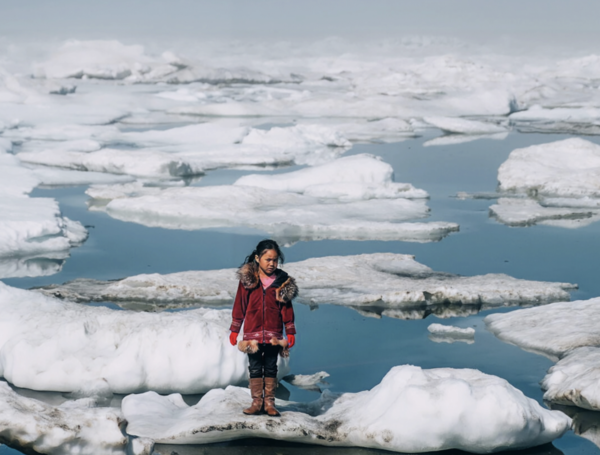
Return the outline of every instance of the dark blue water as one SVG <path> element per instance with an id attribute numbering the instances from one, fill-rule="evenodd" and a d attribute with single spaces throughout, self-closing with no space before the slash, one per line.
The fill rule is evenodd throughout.
<path id="1" fill-rule="evenodd" d="M 407 182 L 430 193 L 431 220 L 458 222 L 461 230 L 436 243 L 327 241 L 300 242 L 284 250 L 288 262 L 315 257 L 380 252 L 415 254 L 417 260 L 437 270 L 466 275 L 505 273 L 518 278 L 577 283 L 581 287 L 572 294 L 574 300 L 600 296 L 600 256 L 600 223 L 574 230 L 543 226 L 524 228 L 507 227 L 489 218 L 488 207 L 495 201 L 455 199 L 456 192 L 493 192 L 496 188 L 497 169 L 513 149 L 562 139 L 568 136 L 512 133 L 505 141 L 481 140 L 463 144 L 423 148 L 424 137 L 387 145 L 357 145 L 347 154 L 370 153 L 379 155 L 394 168 L 396 181 Z M 501 342 L 485 330 L 482 320 L 489 312 L 441 321 L 432 316 L 422 320 L 404 320 L 366 317 L 349 308 L 327 305 L 311 310 L 308 306 L 296 305 L 298 341 L 292 352 L 292 373 L 309 374 L 323 370 L 330 373 L 330 389 L 340 392 L 354 392 L 374 387 L 393 365 L 410 364 L 426 367 L 474 368 L 504 378 L 531 398 L 541 401 L 539 382 L 552 364 L 550 360 Z M 215 269 L 237 266 L 263 236 L 260 232 L 241 229 L 230 230 L 182 231 L 151 228 L 112 219 L 104 213 L 87 211 L 83 186 L 48 190 L 37 189 L 32 196 L 56 197 L 66 216 L 90 226 L 90 237 L 82 247 L 73 249 L 61 272 L 53 276 L 3 280 L 9 285 L 26 288 L 80 278 L 113 279 L 148 272 L 168 273 L 196 269 Z M 476 329 L 475 343 L 434 343 L 428 339 L 426 327 L 433 321 Z M 583 454 L 600 452 L 591 442 L 570 433 L 555 443 L 551 453 Z M 212 173 L 196 184 L 230 183 L 246 172 L 222 170 Z M 291 400 L 313 400 L 317 394 L 287 386 Z M 219 445 L 204 449 L 203 453 L 222 453 L 223 448 L 247 447 L 240 443 L 231 447 Z M 277 446 L 267 442 L 264 448 Z M 292 445 L 284 453 L 293 453 Z"/>

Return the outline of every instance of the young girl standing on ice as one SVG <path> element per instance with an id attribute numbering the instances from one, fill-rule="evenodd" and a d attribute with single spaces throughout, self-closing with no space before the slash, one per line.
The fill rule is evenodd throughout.
<path id="1" fill-rule="evenodd" d="M 259 414 L 263 409 L 270 416 L 280 416 L 274 404 L 277 381 L 277 360 L 281 347 L 291 348 L 295 343 L 295 329 L 292 299 L 296 297 L 298 290 L 294 279 L 277 266 L 285 260 L 277 243 L 271 239 L 259 242 L 254 251 L 247 257 L 238 271 L 239 284 L 233 308 L 230 341 L 234 347 L 237 343 L 238 334 L 244 323 L 244 335 L 238 346 L 240 350 L 248 353 L 249 360 L 250 386 L 252 403 L 250 407 L 242 411 L 247 415 Z M 287 339 L 287 343 L 283 336 L 284 326 Z"/>

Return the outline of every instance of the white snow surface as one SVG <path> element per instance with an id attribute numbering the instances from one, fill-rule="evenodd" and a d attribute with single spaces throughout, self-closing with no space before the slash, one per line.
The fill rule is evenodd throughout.
<path id="1" fill-rule="evenodd" d="M 401 185 L 371 185 L 358 182 L 354 184 L 337 183 L 333 184 L 315 185 L 311 189 L 323 197 L 237 185 L 230 185 L 160 189 L 154 188 L 141 188 L 129 185 L 119 186 L 93 186 L 85 192 L 94 199 L 104 201 L 106 212 L 113 217 L 124 221 L 135 222 L 148 226 L 190 230 L 212 228 L 227 228 L 243 226 L 256 229 L 266 233 L 285 244 L 290 244 L 303 240 L 337 239 L 358 240 L 396 240 L 420 242 L 438 241 L 451 232 L 458 231 L 458 225 L 446 222 L 406 222 L 426 217 L 429 211 L 425 200 L 411 200 L 401 197 L 404 193 L 422 197 L 424 192 Z M 103 204 L 92 201 L 100 209 Z M 308 170 L 308 174 L 320 171 Z"/>
<path id="2" fill-rule="evenodd" d="M 295 278 L 300 290 L 298 301 L 310 304 L 324 304 L 328 303 L 358 307 L 377 306 L 387 308 L 402 308 L 427 305 L 458 303 L 491 307 L 522 304 L 542 304 L 570 298 L 567 290 L 574 288 L 573 284 L 521 280 L 500 274 L 492 274 L 469 277 L 463 277 L 435 271 L 415 260 L 414 256 L 388 253 L 375 253 L 350 256 L 330 256 L 322 258 L 313 258 L 298 262 L 285 264 L 285 271 Z M 154 274 L 139 275 L 116 281 L 76 280 L 61 286 L 50 286 L 44 292 L 71 300 L 90 301 L 129 301 L 178 306 L 188 305 L 198 301 L 214 304 L 229 304 L 234 300 L 238 282 L 233 268 L 220 270 L 180 272 L 166 275 Z"/>
<path id="3" fill-rule="evenodd" d="M 298 193 L 319 198 L 336 198 L 342 201 L 368 199 L 393 198 L 427 198 L 428 194 L 424 190 L 416 189 L 411 184 L 393 182 L 393 168 L 378 157 L 367 154 L 359 154 L 338 159 L 329 163 L 282 174 L 266 175 L 253 174 L 242 177 L 236 181 L 233 185 L 256 187 L 265 189 Z"/>
<path id="4" fill-rule="evenodd" d="M 499 186 L 502 191 L 526 193 L 548 197 L 563 197 L 568 198 L 591 197 L 600 197 L 600 146 L 589 141 L 579 138 L 572 138 L 564 140 L 513 150 L 506 161 L 500 167 L 498 173 Z"/>
<path id="5" fill-rule="evenodd" d="M 0 283 L 0 375 L 16 386 L 35 390 L 76 392 L 98 381 L 105 381 L 110 392 L 123 393 L 152 390 L 162 393 L 202 393 L 214 388 L 238 383 L 246 379 L 247 371 L 247 357 L 229 343 L 230 310 L 199 309 L 172 313 L 141 313 L 86 306 L 50 298 L 35 292 L 16 289 Z M 280 362 L 280 375 L 285 375 L 289 371 L 286 360 Z"/>
<path id="6" fill-rule="evenodd" d="M 492 123 L 484 122 L 460 118 L 442 117 L 429 116 L 423 118 L 424 121 L 446 132 L 453 133 L 479 135 L 488 134 L 503 133 L 507 131 L 505 127 Z"/>
<path id="7" fill-rule="evenodd" d="M 600 411 L 600 348 L 591 346 L 577 348 L 569 352 L 554 365 L 550 369 L 541 384 L 545 392 L 544 399 L 559 404 L 578 407 L 596 411 Z"/>
<path id="8" fill-rule="evenodd" d="M 594 298 L 589 300 L 569 302 L 560 302 L 535 308 L 523 309 L 503 314 L 494 314 L 487 316 L 484 320 L 489 330 L 502 340 L 516 345 L 526 350 L 543 354 L 555 361 L 573 349 L 586 346 L 600 346 L 600 334 L 597 329 L 600 323 L 600 298 Z"/>
<path id="9" fill-rule="evenodd" d="M 21 396 L 12 390 L 3 380 L 0 384 L 0 422 L 3 442 L 19 449 L 54 455 L 87 454 L 91 455 L 100 454 L 125 454 L 128 439 L 121 431 L 120 427 L 124 420 L 120 410 L 112 408 L 92 408 L 72 406 L 68 407 L 55 407 L 37 400 Z"/>
<path id="10" fill-rule="evenodd" d="M 22 167 L 18 159 L 0 149 L 0 212 L 3 216 L 0 220 L 0 258 L 19 258 L 45 255 L 49 258 L 64 257 L 71 247 L 80 245 L 87 237 L 87 231 L 81 224 L 62 216 L 58 204 L 54 199 L 46 198 L 31 198 L 27 195 L 41 182 L 32 170 Z M 21 259 L 16 259 L 6 268 L 0 266 L 0 273 L 9 273 L 3 277 L 12 276 L 21 276 L 32 271 L 24 272 L 20 266 Z"/>
<path id="11" fill-rule="evenodd" d="M 368 391 L 337 396 L 326 392 L 315 402 L 305 404 L 275 401 L 283 415 L 276 420 L 267 416 L 244 416 L 240 411 L 251 402 L 248 390 L 237 387 L 211 390 L 194 406 L 187 406 L 179 395 L 161 396 L 153 392 L 125 397 L 121 408 L 128 422 L 127 432 L 134 435 L 152 437 L 159 443 L 202 444 L 251 437 L 258 437 L 331 446 L 356 446 L 412 453 L 444 450 L 454 448 L 476 453 L 482 453 L 535 446 L 557 439 L 570 428 L 571 419 L 561 412 L 547 410 L 502 379 L 469 369 L 439 369 L 425 370 L 412 366 L 399 366 L 391 369 L 378 386 Z"/>

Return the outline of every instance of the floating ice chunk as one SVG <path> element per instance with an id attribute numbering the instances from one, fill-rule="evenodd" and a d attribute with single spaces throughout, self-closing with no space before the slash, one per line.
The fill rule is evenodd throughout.
<path id="1" fill-rule="evenodd" d="M 128 438 L 120 430 L 124 420 L 120 411 L 113 408 L 55 407 L 34 399 L 24 397 L 17 394 L 4 382 L 0 382 L 0 424 L 3 429 L 3 442 L 27 453 L 66 454 L 70 453 L 87 454 L 125 454 Z"/>
<path id="2" fill-rule="evenodd" d="M 600 145 L 578 138 L 572 138 L 564 140 L 513 150 L 506 161 L 500 167 L 498 173 L 499 187 L 501 191 L 519 192 L 550 197 L 600 197 Z"/>
<path id="3" fill-rule="evenodd" d="M 343 133 L 345 137 L 354 142 L 378 142 L 376 143 L 399 142 L 416 135 L 413 127 L 408 121 L 397 118 L 388 117 L 383 119 L 352 123 L 353 122 L 343 123 L 333 123 L 330 126 Z"/>
<path id="4" fill-rule="evenodd" d="M 22 143 L 19 149 L 19 153 L 44 151 L 61 152 L 67 151 L 76 152 L 93 152 L 98 150 L 102 147 L 101 143 L 95 140 L 89 139 L 59 140 L 50 140 L 29 140 Z M 28 133 L 26 133 L 19 137 L 23 139 L 27 137 Z M 35 134 L 40 134 L 39 129 Z M 82 136 L 85 135 L 82 131 Z"/>
<path id="5" fill-rule="evenodd" d="M 427 216 L 429 209 L 424 200 L 392 199 L 374 199 L 345 202 L 339 199 L 330 199 L 327 204 L 315 197 L 293 193 L 276 191 L 253 187 L 230 185 L 201 187 L 170 188 L 130 197 L 125 194 L 108 202 L 105 209 L 109 215 L 121 220 L 135 222 L 145 225 L 174 229 L 197 229 L 245 226 L 266 232 L 287 244 L 302 240 L 314 240 L 331 238 L 363 240 L 370 239 L 415 241 L 422 242 L 439 240 L 449 233 L 459 229 L 455 223 L 436 222 L 432 223 L 402 223 Z M 112 193 L 118 195 L 121 186 L 112 191 L 102 187 L 98 192 L 93 188 L 88 191 L 89 196 L 100 194 L 104 197 Z"/>
<path id="6" fill-rule="evenodd" d="M 320 389 L 319 384 L 323 385 L 327 385 L 329 384 L 323 380 L 331 375 L 323 371 L 322 371 L 311 375 L 296 375 L 294 374 L 283 377 L 283 380 L 294 386 L 307 390 L 321 392 L 321 387 Z"/>
<path id="7" fill-rule="evenodd" d="M 520 280 L 501 274 L 464 277 L 434 271 L 414 260 L 414 256 L 388 253 L 377 253 L 351 256 L 333 256 L 286 264 L 285 270 L 295 278 L 301 291 L 297 301 L 309 304 L 336 304 L 369 309 L 374 307 L 394 309 L 407 309 L 442 304 L 447 307 L 454 305 L 476 305 L 481 308 L 523 304 L 542 304 L 570 298 L 567 291 L 575 286 L 570 284 Z M 151 307 L 158 305 L 178 307 L 201 302 L 213 304 L 230 304 L 234 298 L 238 282 L 233 268 L 220 270 L 180 272 L 166 275 L 152 274 L 139 275 L 116 281 L 103 281 L 79 279 L 60 286 L 49 286 L 43 292 L 71 300 L 90 301 L 143 302 Z"/>
<path id="8" fill-rule="evenodd" d="M 548 372 L 541 384 L 545 391 L 544 400 L 564 405 L 575 406 L 596 411 L 600 410 L 600 389 L 599 385 L 600 373 L 600 347 L 580 347 L 566 353 Z"/>
<path id="9" fill-rule="evenodd" d="M 428 330 L 430 334 L 429 338 L 435 342 L 442 342 L 451 343 L 461 341 L 470 344 L 474 342 L 474 338 L 475 330 L 472 328 L 462 328 L 435 323 L 428 326 Z"/>
<path id="10" fill-rule="evenodd" d="M 490 215 L 494 217 L 502 223 L 511 226 L 527 226 L 537 224 L 544 224 L 557 225 L 555 221 L 560 221 L 559 226 L 563 227 L 576 228 L 588 225 L 600 219 L 600 210 L 591 210 L 587 208 L 551 207 L 546 207 L 531 199 L 503 198 L 499 198 L 497 204 L 490 206 Z"/>
<path id="11" fill-rule="evenodd" d="M 171 154 L 154 151 L 148 151 L 113 149 L 106 148 L 98 151 L 88 153 L 78 152 L 66 152 L 58 153 L 53 151 L 20 153 L 18 158 L 26 163 L 60 167 L 83 171 L 102 172 L 143 177 L 149 177 L 168 178 L 198 175 L 204 172 L 203 168 Z"/>
<path id="12" fill-rule="evenodd" d="M 277 401 L 282 417 L 276 421 L 267 416 L 245 416 L 239 411 L 250 402 L 249 390 L 236 387 L 212 390 L 193 407 L 186 406 L 180 395 L 160 396 L 154 392 L 124 397 L 122 409 L 128 422 L 127 433 L 134 435 L 151 437 L 158 442 L 184 444 L 204 444 L 250 437 L 260 437 L 331 446 L 357 446 L 411 453 L 455 449 L 479 453 L 536 446 L 557 439 L 570 428 L 571 419 L 561 412 L 547 410 L 502 379 L 473 370 L 441 369 L 424 370 L 411 366 L 402 366 L 391 369 L 381 383 L 369 391 L 334 396 L 326 392 L 317 402 L 302 404 Z"/>
<path id="13" fill-rule="evenodd" d="M 501 133 L 480 135 L 454 134 L 446 135 L 429 140 L 423 143 L 423 147 L 436 146 L 442 146 L 455 145 L 484 139 L 493 140 L 505 140 L 508 136 L 508 132 Z"/>
<path id="14" fill-rule="evenodd" d="M 528 109 L 523 111 L 512 113 L 509 117 L 510 121 L 520 126 L 523 123 L 559 123 L 577 123 L 588 124 L 600 121 L 600 109 L 596 108 L 569 107 L 555 108 L 544 108 L 538 105 L 534 105 Z"/>
<path id="15" fill-rule="evenodd" d="M 85 125 L 62 123 L 47 123 L 43 124 L 39 124 L 34 127 L 24 126 L 4 132 L 4 136 L 10 138 L 18 140 L 36 140 L 30 145 L 25 144 L 24 151 L 35 151 L 39 146 L 42 147 L 42 143 L 37 141 L 65 141 L 54 143 L 43 142 L 43 149 L 55 151 L 77 151 L 86 152 L 98 150 L 100 143 L 104 137 L 113 137 L 118 134 L 118 130 L 116 126 L 112 125 Z"/>
<path id="16" fill-rule="evenodd" d="M 502 340 L 518 346 L 526 350 L 542 354 L 556 361 L 568 351 L 579 347 L 590 346 L 600 346 L 600 334 L 597 329 L 600 323 L 600 298 L 581 301 L 555 303 L 541 307 L 519 310 L 504 314 L 494 314 L 487 316 L 484 320 L 489 330 Z"/>
<path id="17" fill-rule="evenodd" d="M 145 313 L 111 310 L 104 307 L 91 307 L 53 299 L 34 292 L 15 289 L 0 283 L 0 375 L 16 386 L 35 390 L 77 392 L 98 381 L 105 381 L 112 393 L 128 393 L 146 390 L 155 390 L 161 393 L 202 393 L 214 388 L 245 381 L 247 373 L 247 357 L 229 344 L 228 330 L 231 319 L 231 310 L 199 309 L 181 312 Z M 280 373 L 283 377 L 289 370 L 287 360 L 280 362 Z"/>
<path id="18" fill-rule="evenodd" d="M 453 117 L 431 117 L 424 117 L 423 120 L 428 123 L 444 131 L 451 133 L 467 134 L 480 135 L 487 134 L 504 133 L 508 130 L 504 127 L 494 123 L 484 122 Z"/>
<path id="19" fill-rule="evenodd" d="M 342 200 L 353 200 L 383 198 L 424 198 L 429 197 L 427 193 L 408 184 L 392 182 L 393 168 L 379 158 L 369 154 L 361 154 L 342 158 L 329 163 L 282 174 L 270 175 L 247 175 L 237 180 L 234 185 L 247 186 L 305 194 L 310 196 L 324 198 L 336 198 Z"/>

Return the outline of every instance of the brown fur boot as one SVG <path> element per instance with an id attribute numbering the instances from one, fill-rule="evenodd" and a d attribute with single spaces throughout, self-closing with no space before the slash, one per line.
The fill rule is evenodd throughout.
<path id="1" fill-rule="evenodd" d="M 264 380 L 264 409 L 267 414 L 272 417 L 277 416 L 281 415 L 275 407 L 275 391 L 277 387 L 277 378 L 270 378 L 266 377 Z"/>
<path id="2" fill-rule="evenodd" d="M 263 405 L 263 393 L 264 383 L 263 378 L 249 378 L 249 387 L 251 391 L 252 401 L 253 399 L 251 406 L 248 408 L 243 410 L 243 414 L 252 415 L 258 414 L 262 411 Z"/>

